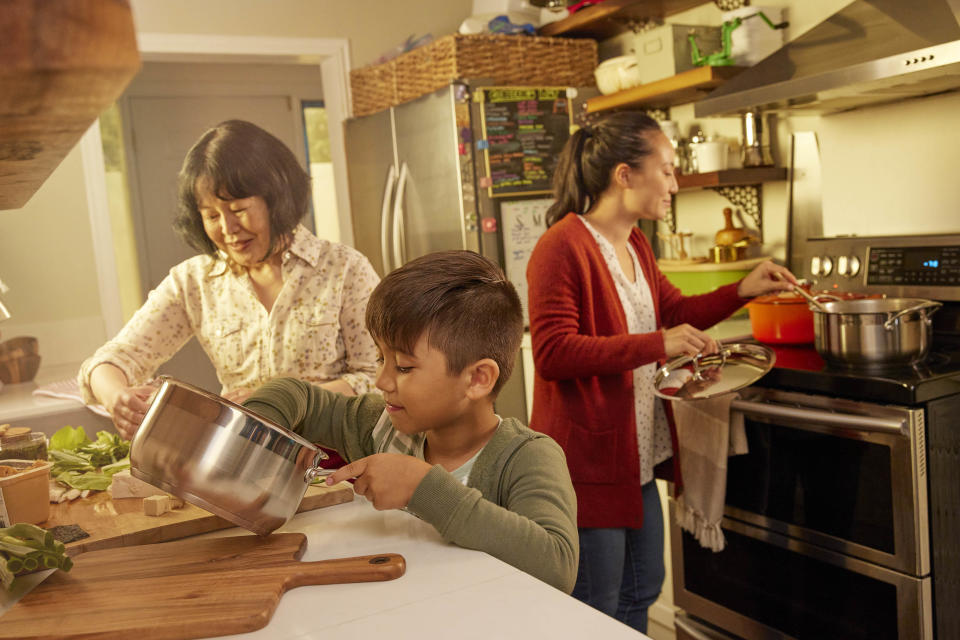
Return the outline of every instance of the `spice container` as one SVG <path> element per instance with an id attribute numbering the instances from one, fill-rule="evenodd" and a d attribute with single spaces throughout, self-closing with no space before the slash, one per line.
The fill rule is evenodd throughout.
<path id="1" fill-rule="evenodd" d="M 49 518 L 50 505 L 49 500 L 49 470 L 53 464 L 46 462 L 23 460 L 2 460 L 0 464 L 0 527 L 6 527 L 16 523 L 40 524 Z"/>
<path id="2" fill-rule="evenodd" d="M 26 427 L 14 427 L 3 430 L 3 424 L 0 428 L 0 460 L 10 459 L 31 460 L 44 460 L 48 459 L 46 435 L 32 431 Z"/>

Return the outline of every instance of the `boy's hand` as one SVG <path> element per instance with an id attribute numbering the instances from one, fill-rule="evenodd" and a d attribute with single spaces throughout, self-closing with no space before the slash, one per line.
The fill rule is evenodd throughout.
<path id="1" fill-rule="evenodd" d="M 355 478 L 354 491 L 368 499 L 377 510 L 397 509 L 407 506 L 416 488 L 431 469 L 431 464 L 408 455 L 388 453 L 381 453 L 359 459 L 337 470 L 325 480 L 329 486 L 350 478 Z"/>

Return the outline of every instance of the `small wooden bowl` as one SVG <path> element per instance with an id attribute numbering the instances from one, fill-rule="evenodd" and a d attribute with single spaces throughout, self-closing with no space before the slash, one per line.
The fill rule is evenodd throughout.
<path id="1" fill-rule="evenodd" d="M 0 344 L 0 380 L 5 384 L 17 384 L 33 380 L 37 373 L 41 360 L 38 347 L 38 341 L 35 337 L 22 336 L 9 339 Z"/>

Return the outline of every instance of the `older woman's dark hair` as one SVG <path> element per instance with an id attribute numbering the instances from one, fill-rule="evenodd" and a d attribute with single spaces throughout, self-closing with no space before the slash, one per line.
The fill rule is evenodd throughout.
<path id="1" fill-rule="evenodd" d="M 661 131 L 656 121 L 644 113 L 632 111 L 622 111 L 603 116 L 594 124 L 582 127 L 573 133 L 564 146 L 553 179 L 554 202 L 546 213 L 546 222 L 549 227 L 570 212 L 585 214 L 609 186 L 613 169 L 622 162 L 635 169 L 641 168 L 644 159 L 652 153 L 650 134 Z"/>
<path id="2" fill-rule="evenodd" d="M 262 196 L 270 213 L 270 243 L 266 258 L 272 253 L 280 240 L 291 233 L 308 210 L 310 194 L 310 178 L 289 148 L 277 138 L 254 124 L 240 120 L 230 120 L 221 123 L 205 132 L 187 153 L 178 177 L 179 205 L 174 227 L 187 243 L 200 252 L 213 255 L 218 249 L 205 233 L 197 202 L 196 185 L 198 178 L 209 178 L 214 194 L 223 199 L 239 199 L 254 196 Z"/>

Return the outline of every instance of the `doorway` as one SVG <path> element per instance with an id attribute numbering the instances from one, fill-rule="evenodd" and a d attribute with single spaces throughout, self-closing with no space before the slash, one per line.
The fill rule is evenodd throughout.
<path id="1" fill-rule="evenodd" d="M 325 110 L 329 123 L 330 152 L 336 190 L 337 214 L 342 242 L 352 246 L 352 232 L 350 226 L 350 207 L 345 166 L 342 123 L 350 114 L 348 75 L 350 66 L 348 41 L 344 39 L 316 38 L 286 38 L 222 35 L 137 33 L 138 43 L 143 61 L 196 63 L 213 62 L 301 65 L 320 69 L 323 81 Z M 87 197 L 105 337 L 113 336 L 121 329 L 126 318 L 123 311 L 117 251 L 114 242 L 114 234 L 122 235 L 123 229 L 114 229 L 109 212 L 107 180 L 99 127 L 95 123 L 83 137 L 80 143 Z"/>
<path id="2" fill-rule="evenodd" d="M 135 241 L 140 294 L 133 307 L 138 307 L 175 265 L 197 254 L 174 232 L 172 224 L 178 205 L 176 177 L 185 154 L 202 133 L 218 123 L 230 119 L 248 120 L 267 130 L 289 147 L 305 169 L 309 171 L 303 103 L 318 104 L 322 96 L 322 77 L 318 67 L 268 64 L 147 62 L 118 100 L 130 206 L 130 223 Z M 221 390 L 213 367 L 195 339 L 191 341 L 157 371 L 217 393 Z M 315 232 L 313 211 L 302 220 L 306 227 Z M 324 216 L 336 215 L 335 208 Z"/>

